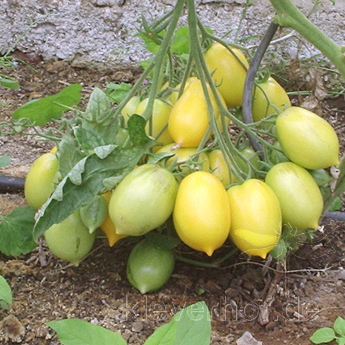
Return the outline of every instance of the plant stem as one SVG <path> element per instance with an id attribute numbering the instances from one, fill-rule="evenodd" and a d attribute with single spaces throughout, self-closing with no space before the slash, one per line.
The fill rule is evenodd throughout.
<path id="1" fill-rule="evenodd" d="M 275 20 L 280 26 L 289 27 L 295 30 L 308 40 L 312 44 L 324 55 L 330 60 L 339 71 L 344 79 L 345 81 L 345 48 L 338 45 L 329 37 L 325 34 L 310 21 L 290 0 L 269 0 L 277 13 Z"/>

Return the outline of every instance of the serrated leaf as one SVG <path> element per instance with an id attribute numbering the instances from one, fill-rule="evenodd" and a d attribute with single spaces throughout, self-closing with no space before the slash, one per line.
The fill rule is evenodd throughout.
<path id="1" fill-rule="evenodd" d="M 108 84 L 105 91 L 106 95 L 113 103 L 118 104 L 124 99 L 132 87 L 132 85 L 128 83 L 121 82 L 120 84 L 116 84 L 112 83 Z"/>
<path id="2" fill-rule="evenodd" d="M 12 304 L 12 294 L 11 289 L 6 280 L 4 277 L 0 276 L 0 304 L 2 308 L 7 309 L 8 307 L 8 305 Z"/>
<path id="3" fill-rule="evenodd" d="M 105 146 L 96 147 L 94 150 L 95 154 L 101 159 L 103 159 L 107 157 L 114 149 L 118 147 L 117 145 L 103 145 Z"/>
<path id="4" fill-rule="evenodd" d="M 345 337 L 345 319 L 341 318 L 343 317 L 338 316 L 335 321 L 333 327 L 334 331 L 339 335 L 343 337 Z"/>
<path id="5" fill-rule="evenodd" d="M 57 333 L 60 342 L 65 345 L 125 345 L 126 341 L 122 337 L 120 334 L 111 331 L 98 325 L 94 325 L 85 321 L 78 319 L 66 319 L 64 320 L 47 322 L 46 324 L 50 327 Z"/>
<path id="6" fill-rule="evenodd" d="M 5 87 L 11 89 L 19 89 L 20 87 L 20 86 L 19 82 L 13 79 L 11 79 L 0 77 L 0 84 Z"/>
<path id="7" fill-rule="evenodd" d="M 75 127 L 73 131 L 76 139 L 77 139 L 78 143 L 82 150 L 86 152 L 91 152 L 96 147 L 103 146 L 105 145 L 105 141 L 104 141 L 102 136 L 96 131 L 90 128 L 91 129 L 86 129 L 82 127 Z"/>
<path id="8" fill-rule="evenodd" d="M 328 327 L 323 327 L 325 328 L 321 328 L 314 332 L 312 336 L 309 338 L 311 342 L 312 342 L 315 344 L 319 344 L 326 343 L 330 342 L 336 338 L 335 333 L 333 329 Z"/>
<path id="9" fill-rule="evenodd" d="M 54 119 L 58 119 L 68 108 L 75 105 L 79 103 L 81 99 L 81 92 L 82 86 L 78 84 L 72 84 L 54 95 L 45 97 L 40 99 L 30 101 L 19 108 L 12 114 L 13 119 L 27 118 L 36 123 L 35 124 L 40 126 L 44 125 L 50 121 Z"/>
<path id="10" fill-rule="evenodd" d="M 2 218 L 2 222 L 0 225 L 0 252 L 6 255 L 11 256 L 17 256 L 21 254 L 31 252 L 37 245 L 33 238 L 32 233 L 35 223 L 35 215 L 36 211 L 28 206 L 22 206 L 14 209 L 11 214 Z"/>
<path id="11" fill-rule="evenodd" d="M 198 302 L 187 307 L 176 313 L 169 323 L 158 328 L 147 340 L 144 344 L 147 345 L 188 345 L 192 344 L 205 345 L 209 345 L 211 337 L 211 327 L 209 310 L 205 302 Z"/>
<path id="12" fill-rule="evenodd" d="M 83 117 L 89 121 L 95 123 L 97 123 L 101 121 L 108 115 L 111 110 L 111 105 L 107 96 L 102 90 L 96 87 L 91 94 L 90 99 L 89 99 L 85 113 L 82 114 Z"/>
<path id="13" fill-rule="evenodd" d="M 62 191 L 63 195 L 62 200 L 54 200 L 54 193 L 40 211 L 40 216 L 37 221 L 34 231 L 34 238 L 38 239 L 42 234 L 54 224 L 59 223 L 82 206 L 91 202 L 95 196 L 105 189 L 103 181 L 109 177 L 124 176 L 133 169 L 147 149 L 144 145 L 143 147 L 119 148 L 115 148 L 111 154 L 104 159 L 101 159 L 94 154 L 89 156 L 85 159 L 84 171 L 81 175 L 81 184 L 75 185 L 68 177 L 60 183 L 57 188 L 63 183 Z"/>
<path id="14" fill-rule="evenodd" d="M 4 155 L 0 156 L 0 168 L 4 167 L 10 164 L 11 162 L 11 158 L 7 155 Z"/>

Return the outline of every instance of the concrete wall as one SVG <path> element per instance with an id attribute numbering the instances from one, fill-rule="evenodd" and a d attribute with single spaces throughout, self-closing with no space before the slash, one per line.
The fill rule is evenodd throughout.
<path id="1" fill-rule="evenodd" d="M 54 59 L 63 59 L 69 61 L 74 65 L 82 67 L 95 65 L 122 69 L 135 66 L 150 55 L 144 50 L 141 40 L 134 36 L 141 22 L 141 14 L 151 21 L 165 13 L 173 7 L 177 0 L 0 0 L 0 52 L 4 53 L 13 45 L 23 52 L 34 52 L 47 60 Z M 274 10 L 268 0 L 251 0 L 251 6 L 244 12 L 246 0 L 196 0 L 197 11 L 204 25 L 214 30 L 217 35 L 221 36 L 230 31 L 229 41 L 233 40 L 236 34 L 240 37 L 256 36 L 257 38 L 245 41 L 244 45 L 255 44 L 274 16 Z M 338 43 L 345 46 L 345 0 L 337 0 L 334 6 L 330 0 L 324 0 L 324 5 L 315 13 L 310 16 L 311 20 Z M 288 58 L 296 56 L 297 49 L 304 56 L 311 56 L 317 52 L 313 49 L 297 43 L 297 39 L 274 46 L 279 52 Z M 313 5 L 311 0 L 293 0 L 305 13 L 309 12 Z M 243 23 L 238 33 L 239 22 L 244 13 Z M 283 30 L 276 37 L 287 35 L 288 31 Z M 187 19 L 183 16 L 182 23 Z"/>

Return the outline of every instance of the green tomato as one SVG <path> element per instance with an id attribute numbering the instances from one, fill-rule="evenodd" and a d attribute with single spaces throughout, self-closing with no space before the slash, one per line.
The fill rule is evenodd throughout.
<path id="1" fill-rule="evenodd" d="M 138 96 L 133 96 L 133 97 L 129 99 L 129 100 L 126 104 L 121 111 L 121 115 L 123 115 L 126 124 L 128 121 L 129 117 L 135 114 L 135 110 L 138 105 L 140 102 L 140 97 Z"/>
<path id="2" fill-rule="evenodd" d="M 336 133 L 330 124 L 324 119 L 310 111 L 299 107 L 290 107 L 278 115 L 276 122 L 277 136 L 284 153 L 291 161 L 307 169 L 313 170 L 326 168 L 335 165 L 339 165 L 339 141 Z"/>
<path id="3" fill-rule="evenodd" d="M 240 149 L 240 154 L 249 161 L 253 166 L 255 168 L 259 170 L 261 167 L 261 161 L 259 157 L 253 148 L 252 148 L 248 146 L 241 150 Z M 242 171 L 248 174 L 249 170 L 249 166 L 248 165 L 240 156 L 236 155 L 235 154 L 234 158 Z"/>
<path id="4" fill-rule="evenodd" d="M 301 230 L 310 228 L 316 230 L 323 208 L 323 198 L 319 188 L 312 176 L 307 170 L 291 162 L 283 162 L 273 166 L 266 175 L 265 182 L 270 186 L 277 196 L 280 202 L 282 211 L 283 224 L 288 226 L 293 229 Z"/>
<path id="5" fill-rule="evenodd" d="M 25 199 L 30 206 L 36 209 L 40 208 L 47 200 L 55 189 L 55 184 L 58 180 L 58 175 L 59 165 L 58 160 L 55 154 L 50 152 L 44 154 L 37 158 L 30 168 L 25 181 L 24 190 Z"/>
<path id="6" fill-rule="evenodd" d="M 150 292 L 156 291 L 163 287 L 170 277 L 173 271 L 175 263 L 174 255 L 172 251 L 166 248 L 156 245 L 148 240 L 145 239 L 138 243 L 132 250 L 128 259 L 126 272 L 129 283 L 143 294 Z"/>
<path id="7" fill-rule="evenodd" d="M 136 168 L 125 177 L 117 186 L 112 194 L 109 205 L 109 212 L 111 219 L 115 226 L 117 234 L 133 236 L 140 236 L 162 225 L 169 217 L 172 213 L 178 188 L 178 184 L 173 174 L 165 168 L 152 164 L 145 164 Z"/>
<path id="8" fill-rule="evenodd" d="M 258 84 L 255 89 L 253 103 L 252 114 L 254 123 L 261 119 L 280 112 L 291 106 L 290 100 L 286 92 L 280 84 L 276 80 L 270 77 L 265 81 Z"/>
<path id="9" fill-rule="evenodd" d="M 78 210 L 69 216 L 59 224 L 55 224 L 44 233 L 44 238 L 50 251 L 59 258 L 72 263 L 73 265 L 78 266 L 80 262 L 91 250 L 95 240 L 95 232 L 90 234 L 88 228 L 83 224 Z"/>
<path id="10" fill-rule="evenodd" d="M 85 206 L 81 207 L 80 211 L 80 215 L 84 225 L 88 228 L 90 233 L 92 233 L 98 228 L 102 225 L 106 218 L 108 210 L 108 206 L 106 201 L 101 195 L 97 195 L 92 202 Z"/>

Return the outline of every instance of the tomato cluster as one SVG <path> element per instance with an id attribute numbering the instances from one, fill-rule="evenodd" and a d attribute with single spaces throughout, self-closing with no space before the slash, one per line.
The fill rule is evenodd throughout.
<path id="1" fill-rule="evenodd" d="M 106 236 L 110 247 L 125 237 L 137 238 L 138 242 L 131 252 L 127 267 L 127 276 L 130 283 L 143 293 L 159 289 L 169 278 L 173 269 L 175 260 L 172 247 L 158 244 L 146 237 L 148 233 L 156 232 L 161 233 L 168 229 L 169 236 L 174 236 L 194 250 L 204 252 L 210 256 L 227 241 L 231 241 L 240 250 L 250 256 L 257 256 L 265 259 L 269 253 L 276 257 L 287 250 L 277 250 L 278 246 L 287 245 L 284 233 L 316 229 L 323 211 L 323 198 L 312 172 L 338 164 L 339 146 L 337 135 L 331 126 L 319 116 L 305 109 L 292 107 L 286 91 L 271 77 L 256 85 L 253 98 L 253 121 L 260 123 L 270 117 L 270 139 L 261 153 L 255 152 L 245 140 L 233 138 L 231 151 L 227 151 L 216 140 L 215 131 L 227 131 L 233 126 L 229 116 L 224 115 L 224 110 L 240 109 L 248 64 L 244 55 L 237 49 L 214 42 L 203 55 L 215 88 L 194 76 L 189 78 L 182 84 L 172 87 L 167 83 L 162 87 L 161 92 L 170 90 L 163 99 L 154 99 L 153 110 L 145 128 L 146 133 L 160 143 L 151 149 L 151 153 L 157 160 L 153 163 L 143 160 L 117 184 L 113 190 L 95 196 L 94 200 L 45 232 L 45 241 L 54 254 L 77 265 L 91 249 L 99 227 Z M 52 151 L 42 156 L 32 165 L 26 181 L 25 196 L 28 203 L 35 208 L 41 207 L 54 189 L 54 184 L 58 178 L 59 164 L 56 154 Z M 144 116 L 150 99 L 133 96 L 121 111 L 125 126 L 129 118 L 135 114 Z"/>

